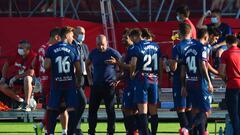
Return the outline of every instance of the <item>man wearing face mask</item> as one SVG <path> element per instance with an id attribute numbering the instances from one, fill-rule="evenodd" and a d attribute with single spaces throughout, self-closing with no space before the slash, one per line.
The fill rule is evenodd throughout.
<path id="1" fill-rule="evenodd" d="M 0 81 L 0 91 L 9 97 L 15 100 L 18 107 L 17 109 L 25 111 L 31 111 L 31 108 L 29 107 L 31 95 L 32 93 L 32 84 L 33 80 L 32 76 L 34 75 L 34 71 L 31 65 L 32 65 L 33 62 L 36 56 L 36 53 L 31 50 L 31 46 L 29 42 L 27 40 L 23 40 L 19 42 L 18 47 L 18 55 L 17 53 L 15 57 L 12 57 L 6 61 L 2 69 L 2 77 Z M 18 89 L 22 89 L 23 86 L 25 96 L 25 100 L 23 100 L 20 96 L 16 95 L 14 91 Z M 7 76 L 8 68 L 13 66 L 14 68 L 11 73 Z"/>
<path id="2" fill-rule="evenodd" d="M 79 26 L 77 26 L 74 30 L 74 36 L 73 45 L 77 50 L 80 57 L 81 67 L 83 73 L 81 85 L 80 83 L 80 87 L 81 86 L 78 92 L 78 96 L 79 102 L 80 104 L 78 109 L 79 109 L 77 114 L 78 124 L 76 128 L 76 131 L 77 135 L 82 135 L 82 132 L 80 128 L 81 122 L 81 118 L 84 111 L 85 107 L 87 103 L 87 101 L 86 97 L 84 93 L 84 89 L 88 84 L 87 74 L 86 69 L 85 62 L 88 57 L 89 53 L 88 46 L 82 42 L 85 40 L 85 29 L 83 27 Z"/>
<path id="3" fill-rule="evenodd" d="M 221 35 L 217 42 L 214 46 L 215 49 L 216 47 L 216 56 L 214 61 L 215 65 L 215 68 L 219 68 L 218 67 L 220 63 L 220 58 L 223 51 L 227 50 L 227 48 L 225 40 L 226 35 L 230 35 L 234 32 L 232 32 L 232 28 L 227 24 L 221 22 L 221 10 L 217 9 L 214 9 L 214 10 L 206 12 L 200 19 L 197 25 L 197 28 L 200 29 L 205 28 L 209 29 L 209 27 L 212 27 L 218 29 L 221 33 Z M 204 25 L 204 21 L 206 17 L 211 16 L 211 23 L 206 25 Z"/>
<path id="4" fill-rule="evenodd" d="M 108 135 L 113 135 L 115 131 L 115 123 L 116 115 L 115 117 L 114 99 L 115 95 L 116 73 L 116 65 L 106 63 L 108 62 L 106 61 L 112 58 L 110 57 L 113 57 L 118 60 L 120 60 L 121 56 L 119 52 L 109 47 L 108 48 L 108 43 L 107 39 L 105 35 L 99 35 L 96 39 L 97 48 L 94 49 L 90 52 L 89 57 L 86 62 L 87 72 L 89 84 L 91 87 L 90 97 L 89 102 L 89 113 L 88 117 L 89 127 L 88 134 L 91 135 L 95 135 L 95 130 L 97 123 L 97 112 L 99 108 L 102 99 L 103 100 L 106 107 L 106 110 L 108 118 L 107 123 L 108 123 L 107 130 Z M 91 72 L 92 68 L 90 67 L 93 67 L 93 72 Z M 92 75 L 91 73 L 93 73 L 93 77 Z"/>
<path id="5" fill-rule="evenodd" d="M 190 11 L 187 5 L 183 5 L 179 6 L 176 10 L 176 15 L 177 13 L 176 19 L 181 23 L 185 23 L 191 26 L 191 31 L 192 35 L 191 33 L 191 38 L 195 39 L 197 38 L 196 29 L 195 27 L 189 18 L 190 14 Z"/>

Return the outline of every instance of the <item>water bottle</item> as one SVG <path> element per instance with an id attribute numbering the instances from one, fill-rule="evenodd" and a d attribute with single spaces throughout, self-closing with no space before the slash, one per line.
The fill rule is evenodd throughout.
<path id="1" fill-rule="evenodd" d="M 223 130 L 221 126 L 219 130 L 219 135 L 223 135 Z"/>

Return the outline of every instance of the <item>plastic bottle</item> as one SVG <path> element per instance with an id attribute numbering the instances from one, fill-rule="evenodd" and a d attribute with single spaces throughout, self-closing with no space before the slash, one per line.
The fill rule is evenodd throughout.
<path id="1" fill-rule="evenodd" d="M 223 130 L 221 126 L 219 129 L 219 135 L 223 135 Z"/>

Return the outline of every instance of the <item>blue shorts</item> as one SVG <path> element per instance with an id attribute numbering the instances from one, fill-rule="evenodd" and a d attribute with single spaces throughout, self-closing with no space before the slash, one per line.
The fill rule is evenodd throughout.
<path id="1" fill-rule="evenodd" d="M 182 108 L 191 108 L 192 106 L 192 104 L 190 100 L 189 96 L 185 97 L 181 96 L 181 85 L 174 85 L 173 83 L 173 95 L 174 107 L 175 109 Z"/>
<path id="2" fill-rule="evenodd" d="M 51 89 L 50 92 L 48 104 L 48 107 L 55 109 L 59 109 L 61 103 L 64 102 L 65 102 L 67 108 L 74 108 L 78 107 L 78 104 L 77 93 L 76 89 L 68 89 L 62 90 L 64 89 L 59 90 L 55 90 Z"/>
<path id="3" fill-rule="evenodd" d="M 158 86 L 158 77 L 156 75 L 144 73 L 138 73 L 138 75 L 136 75 L 136 89 L 134 89 L 134 102 L 137 104 L 149 103 L 150 104 L 157 104 L 159 103 Z"/>
<path id="4" fill-rule="evenodd" d="M 135 102 L 134 101 L 134 89 L 135 87 L 134 80 L 131 80 L 127 82 L 127 85 L 123 92 L 122 107 L 128 109 L 133 109 L 137 108 L 137 106 Z"/>
<path id="5" fill-rule="evenodd" d="M 208 92 L 208 86 L 206 81 L 188 81 L 187 83 L 187 87 L 191 102 L 192 102 L 192 108 L 197 109 L 198 109 L 203 112 L 208 112 L 211 108 L 212 95 Z"/>

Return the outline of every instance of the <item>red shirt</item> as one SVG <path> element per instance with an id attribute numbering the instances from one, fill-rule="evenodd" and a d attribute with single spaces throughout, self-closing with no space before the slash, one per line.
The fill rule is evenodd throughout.
<path id="1" fill-rule="evenodd" d="M 184 23 L 186 23 L 190 25 L 191 26 L 192 36 L 190 36 L 194 39 L 198 38 L 197 37 L 197 34 L 196 29 L 192 22 L 190 22 L 192 21 L 187 18 L 188 19 L 184 20 Z"/>
<path id="2" fill-rule="evenodd" d="M 227 84 L 227 88 L 230 89 L 240 88 L 240 48 L 234 46 L 234 47 L 229 48 L 228 50 L 224 51 L 221 57 L 221 62 L 222 64 L 226 64 L 226 70 Z"/>
<path id="3" fill-rule="evenodd" d="M 32 64 L 35 57 L 36 57 L 36 53 L 32 51 L 30 51 L 28 55 L 24 58 L 18 54 L 15 54 L 17 55 L 13 58 L 10 58 L 8 61 L 9 65 L 10 66 L 8 67 L 13 66 L 12 72 L 9 74 L 9 78 L 10 77 L 17 75 L 22 74 L 27 71 L 27 70 L 32 68 Z"/>
<path id="4" fill-rule="evenodd" d="M 44 67 L 45 54 L 49 46 L 49 44 L 45 44 L 47 45 L 41 45 L 38 51 L 38 58 L 37 62 L 35 66 L 40 69 L 36 69 L 37 72 L 38 70 L 38 74 L 40 78 L 40 79 L 43 89 L 43 90 L 48 91 L 49 91 L 50 87 L 50 70 L 46 70 Z"/>

